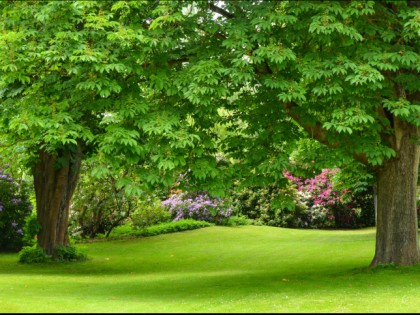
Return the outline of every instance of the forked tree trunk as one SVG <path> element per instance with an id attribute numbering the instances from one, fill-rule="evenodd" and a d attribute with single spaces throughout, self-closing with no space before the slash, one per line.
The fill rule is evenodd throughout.
<path id="1" fill-rule="evenodd" d="M 420 148 L 417 144 L 419 133 L 417 127 L 396 120 L 395 133 L 395 141 L 394 146 L 397 152 L 397 156 L 385 162 L 378 172 L 378 204 L 377 223 L 376 246 L 375 255 L 371 265 L 373 268 L 379 264 L 414 265 L 420 263 L 420 253 L 418 241 L 418 225 L 416 205 L 416 197 Z"/>
<path id="2" fill-rule="evenodd" d="M 55 248 L 59 245 L 69 246 L 68 228 L 69 210 L 70 201 L 74 191 L 80 171 L 80 167 L 82 156 L 82 151 L 80 143 L 79 145 L 62 150 L 57 156 L 49 154 L 43 150 L 39 150 L 39 162 L 33 167 L 34 184 L 36 197 L 37 215 L 38 221 L 41 226 L 41 230 L 38 236 L 38 244 L 44 249 L 47 254 L 52 255 L 55 259 Z"/>

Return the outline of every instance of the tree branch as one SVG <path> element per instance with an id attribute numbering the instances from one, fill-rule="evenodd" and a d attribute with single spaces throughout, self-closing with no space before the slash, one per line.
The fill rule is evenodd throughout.
<path id="1" fill-rule="evenodd" d="M 236 17 L 233 14 L 221 8 L 210 2 L 209 4 L 209 8 L 210 10 L 223 16 L 230 19 Z"/>
<path id="2" fill-rule="evenodd" d="M 329 132 L 322 127 L 321 123 L 317 122 L 313 123 L 307 123 L 303 121 L 301 116 L 292 110 L 296 107 L 296 104 L 290 103 L 284 105 L 284 108 L 287 114 L 294 120 L 307 132 L 315 139 L 321 143 L 326 145 L 332 148 L 336 148 L 344 144 L 341 142 L 336 142 L 332 143 L 328 141 L 327 137 Z M 356 154 L 358 153 L 352 153 L 353 158 L 363 164 L 368 165 L 368 159 L 364 153 Z"/>

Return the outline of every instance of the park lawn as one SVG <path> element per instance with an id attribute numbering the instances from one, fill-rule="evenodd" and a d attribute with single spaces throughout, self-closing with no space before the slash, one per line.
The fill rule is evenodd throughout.
<path id="1" fill-rule="evenodd" d="M 375 229 L 371 228 L 358 230 L 304 230 L 257 226 L 224 227 L 216 226 L 201 229 L 149 237 L 88 243 L 76 245 L 84 250 L 91 259 L 77 263 L 53 263 L 34 265 L 18 264 L 18 254 L 0 254 L 0 313 L 22 312 L 86 312 L 90 313 L 123 312 L 149 313 L 156 312 L 207 312 L 254 312 L 386 312 L 391 313 L 406 312 L 417 313 L 420 309 L 420 266 L 408 268 L 382 267 L 372 270 L 367 268 L 374 254 Z"/>

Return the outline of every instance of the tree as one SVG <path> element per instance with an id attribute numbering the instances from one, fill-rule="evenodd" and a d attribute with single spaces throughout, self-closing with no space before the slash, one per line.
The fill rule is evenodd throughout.
<path id="1" fill-rule="evenodd" d="M 251 174 L 254 181 L 258 178 L 280 180 L 280 171 L 285 165 L 290 143 L 297 137 L 296 124 L 304 129 L 310 137 L 338 150 L 369 166 L 376 175 L 378 190 L 378 210 L 376 248 L 372 266 L 389 263 L 412 265 L 419 263 L 420 257 L 415 200 L 420 149 L 418 145 L 420 120 L 420 86 L 418 82 L 420 58 L 420 13 L 418 1 L 245 1 L 226 1 L 220 5 L 210 2 L 164 3 L 165 13 L 153 21 L 151 26 L 167 31 L 175 27 L 183 30 L 188 37 L 183 41 L 184 49 L 190 57 L 184 67 L 171 76 L 167 88 L 179 87 L 181 97 L 200 107 L 224 108 L 231 112 L 230 123 L 240 121 L 247 126 L 239 135 L 225 140 L 225 151 L 238 160 L 235 173 L 240 175 Z M 173 21 L 181 12 L 185 14 L 182 20 Z"/>
<path id="2" fill-rule="evenodd" d="M 413 265 L 420 261 L 415 200 L 419 159 L 420 89 L 418 84 L 420 13 L 417 1 L 246 1 L 204 2 L 200 1 L 32 2 L 1 2 L 2 12 L 0 46 L 2 124 L 9 134 L 11 143 L 23 143 L 37 159 L 33 160 L 38 212 L 46 228 L 39 244 L 52 253 L 55 243 L 66 242 L 64 234 L 53 231 L 57 225 L 65 232 L 68 204 L 76 181 L 82 153 L 97 150 L 109 155 L 115 163 L 136 163 L 141 166 L 137 174 L 146 181 L 145 186 L 155 183 L 170 185 L 180 170 L 188 180 L 180 181 L 221 195 L 237 176 L 250 185 L 285 181 L 281 174 L 288 164 L 288 157 L 303 129 L 311 137 L 369 166 L 376 173 L 378 186 L 378 215 L 376 249 L 372 266 L 382 263 Z M 240 127 L 239 132 L 232 132 L 220 142 L 215 141 L 215 125 L 225 125 L 228 131 Z M 225 153 L 222 159 L 218 153 L 221 147 Z M 53 186 L 47 178 L 57 178 Z"/>
<path id="3" fill-rule="evenodd" d="M 98 143 L 118 157 L 141 159 L 143 153 L 138 130 L 125 127 L 121 120 L 146 111 L 147 105 L 142 102 L 142 91 L 138 85 L 141 68 L 136 66 L 144 51 L 131 46 L 130 40 L 141 35 L 142 25 L 125 23 L 124 12 L 111 2 L 73 2 L 67 1 L 35 2 L 3 1 L 0 5 L 2 10 L 1 29 L 1 79 L 0 88 L 2 125 L 8 136 L 8 144 L 24 146 L 31 158 L 29 162 L 34 178 L 38 219 L 42 227 L 38 241 L 48 254 L 53 254 L 57 245 L 68 245 L 68 217 L 69 203 L 77 182 L 82 157 L 98 150 Z M 149 4 L 135 3 L 134 7 Z"/>
<path id="4" fill-rule="evenodd" d="M 215 152 L 215 146 L 203 124 L 195 124 L 189 114 L 190 108 L 179 107 L 175 92 L 170 100 L 162 98 L 160 94 L 168 73 L 182 66 L 185 53 L 179 46 L 178 39 L 183 37 L 182 32 L 176 28 L 168 32 L 152 27 L 151 21 L 164 12 L 158 2 L 140 1 L 131 2 L 119 1 L 43 1 L 37 2 L 1 1 L 0 38 L 0 125 L 5 133 L 1 140 L 1 153 L 7 155 L 17 147 L 26 152 L 26 161 L 33 174 L 36 199 L 37 218 L 42 228 L 38 236 L 38 244 L 49 254 L 55 256 L 55 247 L 69 244 L 68 232 L 69 204 L 77 183 L 82 159 L 92 155 L 104 156 L 112 169 L 119 169 L 120 165 L 135 167 L 138 177 L 142 179 L 135 187 L 122 177 L 117 187 L 137 193 L 156 185 L 171 186 L 179 174 L 177 167 L 185 166 L 188 153 L 194 147 L 192 154 L 202 154 L 207 151 Z M 199 177 L 213 169 L 209 165 L 213 162 L 204 158 L 195 163 L 190 161 L 189 166 Z"/>

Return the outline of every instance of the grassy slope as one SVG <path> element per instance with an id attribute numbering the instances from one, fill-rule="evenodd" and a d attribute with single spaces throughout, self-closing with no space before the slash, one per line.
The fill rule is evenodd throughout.
<path id="1" fill-rule="evenodd" d="M 17 264 L 17 254 L 0 254 L 0 312 L 220 312 L 418 312 L 420 308 L 420 267 L 404 268 L 383 268 L 373 271 L 367 269 L 374 252 L 374 230 L 340 231 L 296 230 L 254 226 L 215 227 L 145 238 L 94 243 L 82 245 L 91 259 L 81 263 L 30 266 Z"/>

